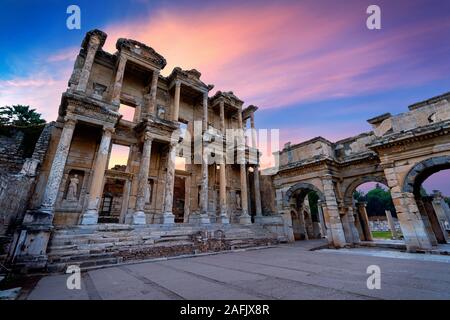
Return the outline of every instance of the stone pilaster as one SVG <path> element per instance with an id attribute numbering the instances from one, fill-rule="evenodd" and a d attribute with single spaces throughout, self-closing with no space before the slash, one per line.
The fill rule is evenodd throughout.
<path id="1" fill-rule="evenodd" d="M 96 36 L 94 35 L 90 37 L 88 45 L 87 52 L 85 60 L 80 76 L 76 90 L 80 92 L 85 92 L 86 90 L 91 71 L 95 56 L 100 45 L 100 39 Z"/>
<path id="2" fill-rule="evenodd" d="M 144 210 L 145 208 L 146 196 L 148 189 L 148 179 L 150 163 L 151 154 L 152 138 L 149 132 L 145 132 L 144 136 L 144 140 L 143 147 L 140 164 L 138 179 L 138 186 L 136 202 L 135 211 L 132 218 L 132 224 L 146 224 L 146 216 Z"/>
<path id="3" fill-rule="evenodd" d="M 60 138 L 58 145 L 52 164 L 47 181 L 42 203 L 38 210 L 53 216 L 54 208 L 64 171 L 65 166 L 69 152 L 74 131 L 76 124 L 76 119 L 67 116 Z"/>
<path id="4" fill-rule="evenodd" d="M 104 176 L 107 164 L 111 141 L 111 138 L 115 128 L 108 127 L 104 127 L 103 133 L 100 144 L 97 154 L 93 170 L 91 181 L 91 185 L 89 191 L 87 208 L 82 216 L 81 220 L 81 224 L 86 225 L 97 224 L 98 220 L 98 213 L 100 202 L 102 198 L 103 187 L 104 181 Z"/>
<path id="5" fill-rule="evenodd" d="M 340 218 L 332 179 L 330 175 L 325 175 L 322 180 L 324 190 L 325 202 L 325 218 L 329 226 L 329 230 L 331 237 L 328 239 L 330 243 L 336 247 L 344 247 L 346 242 L 344 232 Z"/>
<path id="6" fill-rule="evenodd" d="M 116 72 L 111 99 L 111 103 L 118 109 L 120 105 L 120 100 L 123 81 L 123 80 L 127 58 L 121 54 L 119 54 L 119 60 Z"/>
<path id="7" fill-rule="evenodd" d="M 181 82 L 176 80 L 175 85 L 174 106 L 173 115 L 173 121 L 178 121 L 179 119 L 180 98 L 181 90 Z"/>
<path id="8" fill-rule="evenodd" d="M 160 223 L 165 224 L 170 224 L 174 223 L 174 216 L 172 211 L 173 207 L 173 199 L 175 176 L 175 170 L 176 148 L 176 142 L 171 142 L 170 144 L 168 156 L 167 170 L 164 199 L 164 211 Z"/>
<path id="9" fill-rule="evenodd" d="M 413 194 L 408 192 L 402 192 L 399 181 L 401 180 L 397 175 L 394 167 L 389 166 L 384 169 L 385 174 L 396 211 L 398 219 L 399 219 L 407 250 L 413 252 L 419 249 L 423 249 L 428 250 L 432 248 L 432 244 L 422 219 Z"/>

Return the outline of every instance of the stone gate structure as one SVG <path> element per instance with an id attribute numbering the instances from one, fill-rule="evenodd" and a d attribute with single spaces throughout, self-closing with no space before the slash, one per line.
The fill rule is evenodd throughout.
<path id="1" fill-rule="evenodd" d="M 445 214 L 448 210 L 442 200 L 432 201 L 440 205 L 426 205 L 426 200 L 420 194 L 420 186 L 429 176 L 438 171 L 450 168 L 450 104 L 450 92 L 410 106 L 408 112 L 393 116 L 387 113 L 368 120 L 373 127 L 373 131 L 333 143 L 321 137 L 315 138 L 295 145 L 287 144 L 279 153 L 280 170 L 272 177 L 276 196 L 276 210 L 287 217 L 303 209 L 305 196 L 310 192 L 315 192 L 319 196 L 318 218 L 331 244 L 337 247 L 357 244 L 362 240 L 371 240 L 370 230 L 364 203 L 355 203 L 352 195 L 358 186 L 366 182 L 380 182 L 389 187 L 397 213 L 408 250 L 428 250 L 440 243 L 445 243 L 448 238 L 448 224 L 450 216 Z"/>

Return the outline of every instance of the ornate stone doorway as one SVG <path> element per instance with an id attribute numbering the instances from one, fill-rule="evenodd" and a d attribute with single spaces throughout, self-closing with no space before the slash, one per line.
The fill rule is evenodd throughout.
<path id="1" fill-rule="evenodd" d="M 185 191 L 185 179 L 181 177 L 177 176 L 175 176 L 174 190 L 173 203 L 173 213 L 175 217 L 175 223 L 183 223 L 184 221 L 184 215 L 186 202 L 185 200 L 186 196 Z"/>

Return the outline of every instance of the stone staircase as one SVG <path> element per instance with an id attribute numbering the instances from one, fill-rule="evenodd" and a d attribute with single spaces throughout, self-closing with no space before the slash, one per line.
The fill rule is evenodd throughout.
<path id="1" fill-rule="evenodd" d="M 78 265 L 82 269 L 105 265 L 118 264 L 123 262 L 140 260 L 152 258 L 221 251 L 260 246 L 265 246 L 278 243 L 277 236 L 259 225 L 244 226 L 240 225 L 223 225 L 215 224 L 200 226 L 202 225 L 177 224 L 170 226 L 153 224 L 155 225 L 136 226 L 116 224 L 100 224 L 92 226 L 78 226 L 55 229 L 50 240 L 47 252 L 48 256 L 47 271 L 52 272 L 64 271 L 70 265 Z"/>

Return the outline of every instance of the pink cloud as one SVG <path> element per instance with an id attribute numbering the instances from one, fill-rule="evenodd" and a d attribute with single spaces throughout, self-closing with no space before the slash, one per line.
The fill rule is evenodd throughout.
<path id="1" fill-rule="evenodd" d="M 278 108 L 293 104 L 373 93 L 384 90 L 416 85 L 446 76 L 450 71 L 448 67 L 430 68 L 423 65 L 423 56 L 415 53 L 430 47 L 430 39 L 449 28 L 450 22 L 437 19 L 426 24 L 419 21 L 413 25 L 391 28 L 378 34 L 366 30 L 361 15 L 355 15 L 355 10 L 340 10 L 335 19 L 333 8 L 315 8 L 302 3 L 286 3 L 282 6 L 262 4 L 256 5 L 227 6 L 198 8 L 172 7 L 170 11 L 161 9 L 151 11 L 145 19 L 117 22 L 103 28 L 109 34 L 104 50 L 114 52 L 117 38 L 122 37 L 132 38 L 148 44 L 166 57 L 168 64 L 163 74 L 167 75 L 176 65 L 186 69 L 195 68 L 202 72 L 202 79 L 207 83 L 215 84 L 217 90 L 232 90 L 247 103 L 255 104 L 262 108 Z M 61 94 L 65 89 L 79 47 L 68 47 L 47 57 L 42 65 L 38 65 L 31 77 L 17 77 L 0 81 L 0 104 L 25 103 L 32 104 L 50 120 L 56 117 Z M 331 134 L 332 139 L 344 136 L 343 132 Z"/>
<path id="2" fill-rule="evenodd" d="M 66 90 L 67 84 L 70 74 L 69 69 L 55 69 L 53 75 L 43 71 L 28 77 L 18 77 L 7 80 L 0 80 L 0 106 L 20 104 L 24 105 L 28 105 L 40 112 L 47 121 L 52 121 L 56 119 L 62 92 Z"/>

